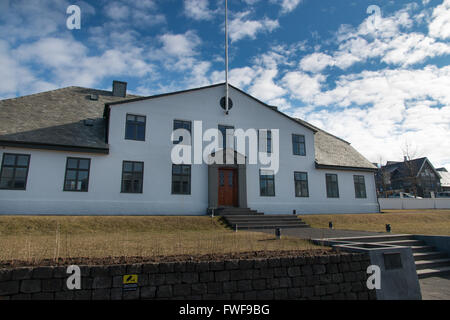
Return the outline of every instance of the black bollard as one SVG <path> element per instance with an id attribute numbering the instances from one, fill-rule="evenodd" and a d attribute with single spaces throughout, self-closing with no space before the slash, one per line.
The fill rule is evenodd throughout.
<path id="1" fill-rule="evenodd" d="M 280 240 L 281 238 L 281 228 L 276 228 L 275 231 L 275 235 L 277 240 Z"/>

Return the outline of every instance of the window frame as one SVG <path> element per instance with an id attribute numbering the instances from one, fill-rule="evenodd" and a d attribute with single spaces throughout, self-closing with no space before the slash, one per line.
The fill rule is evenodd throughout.
<path id="1" fill-rule="evenodd" d="M 270 175 L 263 175 L 261 174 L 263 170 L 261 168 L 259 171 L 259 176 L 260 192 L 260 196 L 263 197 L 274 197 L 276 196 L 275 181 L 275 175 L 274 173 Z M 262 194 L 262 181 L 264 180 L 272 180 L 273 182 L 273 194 Z M 273 177 L 269 179 L 265 178 L 263 180 L 263 177 Z"/>
<path id="2" fill-rule="evenodd" d="M 90 177 L 91 159 L 91 158 L 70 157 L 67 157 L 66 161 L 66 165 L 64 181 L 63 190 L 65 192 L 89 192 Z M 77 174 L 76 175 L 76 180 L 74 181 L 78 182 L 78 175 L 79 171 L 87 171 L 88 175 L 87 176 L 87 186 L 86 190 L 76 190 L 68 189 L 66 188 L 67 176 L 68 169 L 71 170 L 76 170 Z M 79 169 L 79 166 L 80 160 L 88 160 L 89 165 L 87 170 L 85 169 Z M 75 169 L 70 169 L 68 168 L 68 164 L 69 160 L 77 160 L 77 168 Z"/>
<path id="3" fill-rule="evenodd" d="M 307 152 L 306 151 L 306 140 L 305 135 L 299 134 L 292 134 L 292 147 L 293 155 L 298 156 L 306 156 Z M 295 137 L 303 137 L 303 142 L 295 142 Z M 299 144 L 299 152 L 297 155 L 295 152 L 295 145 L 298 144 Z M 304 154 L 301 153 L 301 150 L 300 145 L 303 144 L 304 148 Z"/>
<path id="4" fill-rule="evenodd" d="M 258 152 L 260 152 L 268 154 L 272 154 L 273 149 L 273 145 L 272 130 L 270 129 L 258 129 L 257 135 L 258 145 Z M 262 131 L 266 131 L 265 150 L 261 150 L 261 147 L 260 134 Z M 270 142 L 270 149 L 269 146 L 269 140 Z"/>
<path id="5" fill-rule="evenodd" d="M 172 164 L 171 183 L 171 194 L 174 195 L 191 195 L 192 193 L 192 165 L 180 164 Z M 188 176 L 185 174 L 183 174 L 183 167 L 189 167 L 189 189 L 188 193 L 179 192 L 179 193 L 174 192 L 174 176 L 179 176 L 183 177 L 184 176 Z M 181 166 L 181 174 L 174 174 L 174 167 L 177 166 Z M 179 189 L 182 190 L 182 188 Z"/>
<path id="6" fill-rule="evenodd" d="M 28 179 L 29 170 L 31 161 L 31 154 L 25 154 L 7 153 L 3 153 L 2 161 L 0 169 L 0 181 L 3 174 L 3 172 L 5 165 L 5 160 L 6 156 L 15 156 L 14 166 L 6 165 L 6 167 L 13 168 L 13 182 L 15 182 L 16 173 L 16 169 L 19 168 L 26 168 L 26 172 L 25 179 L 24 188 L 16 188 L 0 187 L 0 190 L 26 191 Z M 27 165 L 26 167 L 22 166 L 17 166 L 17 162 L 18 156 L 26 156 L 28 159 Z"/>
<path id="7" fill-rule="evenodd" d="M 294 187 L 295 197 L 302 198 L 309 198 L 309 187 L 308 174 L 307 172 L 295 171 L 294 174 Z M 306 195 L 298 195 L 297 192 L 297 181 L 301 182 L 306 181 Z M 305 174 L 306 176 L 306 180 L 297 180 L 296 178 L 296 174 Z"/>
<path id="8" fill-rule="evenodd" d="M 335 199 L 340 197 L 339 191 L 338 174 L 331 173 L 327 173 L 325 174 L 326 182 L 326 188 L 327 198 L 333 198 Z M 334 196 L 330 195 L 329 190 L 329 184 L 328 177 L 331 176 L 336 176 L 336 183 L 335 181 L 336 187 L 336 196 Z"/>
<path id="9" fill-rule="evenodd" d="M 191 135 L 191 145 L 192 143 L 192 121 L 190 120 L 174 119 L 173 122 L 173 131 L 175 131 L 175 124 L 176 122 L 180 122 L 189 123 L 190 127 L 189 131 Z M 183 141 L 176 141 L 172 140 L 173 144 L 179 144 Z"/>
<path id="10" fill-rule="evenodd" d="M 236 142 L 236 137 L 234 136 L 235 130 L 236 130 L 234 125 L 230 125 L 218 124 L 218 131 L 222 133 L 222 139 L 221 144 L 222 144 L 221 146 L 219 142 L 219 147 L 220 147 L 224 150 L 228 148 L 228 147 L 226 144 L 227 140 L 226 142 L 227 135 L 226 134 L 227 129 L 232 129 L 233 131 L 233 149 L 235 148 Z M 220 129 L 222 126 L 225 130 L 225 136 Z"/>
<path id="11" fill-rule="evenodd" d="M 122 165 L 122 169 L 121 188 L 121 193 L 128 194 L 143 194 L 144 178 L 144 163 L 143 161 L 139 161 L 123 160 Z M 136 163 L 141 164 L 142 164 L 141 179 L 141 186 L 140 191 L 136 192 L 130 191 L 124 191 L 124 174 L 127 173 L 135 174 L 137 171 L 126 172 L 124 171 L 125 167 L 125 163 L 131 163 L 132 165 L 133 170 Z"/>
<path id="12" fill-rule="evenodd" d="M 354 186 L 355 190 L 355 198 L 358 199 L 367 199 L 367 193 L 365 181 L 365 176 L 363 175 L 353 175 Z M 359 196 L 357 192 L 357 184 L 361 185 L 363 186 L 364 196 Z M 355 178 L 362 178 L 362 182 L 358 181 L 360 182 L 355 181 Z"/>
<path id="13" fill-rule="evenodd" d="M 145 115 L 133 114 L 127 113 L 125 119 L 125 140 L 136 141 L 146 142 L 146 137 L 147 129 L 146 131 L 147 121 L 147 116 Z M 141 123 L 135 120 L 134 121 L 128 120 L 128 116 L 139 117 L 143 117 L 144 119 L 143 125 L 144 129 L 144 136 L 142 140 L 141 139 L 137 139 L 137 132 L 138 125 L 141 125 Z M 136 127 L 134 134 L 135 132 L 135 138 L 127 138 L 127 129 L 129 122 L 132 122 Z"/>

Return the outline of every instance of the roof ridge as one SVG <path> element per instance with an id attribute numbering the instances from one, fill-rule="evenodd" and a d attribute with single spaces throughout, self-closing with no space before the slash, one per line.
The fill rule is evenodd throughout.
<path id="1" fill-rule="evenodd" d="M 70 88 L 74 88 L 77 86 L 68 86 L 66 87 L 58 88 L 46 91 L 29 94 L 21 96 L 11 98 L 1 99 L 0 102 L 9 100 L 13 100 L 17 99 L 26 98 L 33 96 L 43 95 L 44 94 L 48 94 L 48 93 L 62 90 L 66 90 Z"/>

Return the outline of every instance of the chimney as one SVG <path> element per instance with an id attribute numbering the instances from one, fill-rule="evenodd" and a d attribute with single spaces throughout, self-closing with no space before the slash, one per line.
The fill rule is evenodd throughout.
<path id="1" fill-rule="evenodd" d="M 124 97 L 126 96 L 127 86 L 127 82 L 125 82 L 114 80 L 113 82 L 112 95 L 118 97 Z"/>

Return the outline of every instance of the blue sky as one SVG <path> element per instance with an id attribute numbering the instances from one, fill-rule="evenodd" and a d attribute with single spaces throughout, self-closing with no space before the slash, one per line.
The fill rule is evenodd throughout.
<path id="1" fill-rule="evenodd" d="M 371 0 L 229 0 L 230 62 L 230 82 L 245 91 L 293 116 L 300 117 L 346 140 L 373 162 L 402 159 L 406 149 L 412 157 L 427 156 L 437 167 L 450 165 L 450 0 L 387 1 Z M 206 0 L 118 0 L 78 1 L 50 0 L 0 0 L 0 75 L 7 80 L 0 83 L 0 98 L 7 98 L 74 85 L 110 90 L 113 79 L 127 81 L 130 93 L 148 95 L 224 82 L 224 1 Z M 71 3 L 81 7 L 81 30 L 68 30 L 66 26 L 66 9 Z M 373 11 L 367 12 L 369 6 L 378 6 L 380 15 Z"/>

